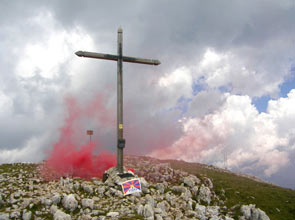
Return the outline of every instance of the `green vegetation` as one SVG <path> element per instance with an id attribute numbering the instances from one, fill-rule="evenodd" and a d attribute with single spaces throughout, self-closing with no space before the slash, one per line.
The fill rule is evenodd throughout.
<path id="1" fill-rule="evenodd" d="M 220 198 L 224 199 L 223 195 L 225 190 L 225 205 L 229 208 L 233 207 L 233 211 L 237 217 L 238 216 L 241 205 L 256 204 L 256 207 L 261 209 L 273 220 L 295 220 L 295 190 L 288 189 L 265 183 L 258 182 L 248 178 L 239 176 L 232 173 L 221 172 L 221 171 L 214 169 L 195 163 L 188 163 L 181 161 L 169 161 L 173 169 L 180 169 L 189 173 L 199 176 L 205 175 L 212 180 L 214 186 L 214 190 Z"/>

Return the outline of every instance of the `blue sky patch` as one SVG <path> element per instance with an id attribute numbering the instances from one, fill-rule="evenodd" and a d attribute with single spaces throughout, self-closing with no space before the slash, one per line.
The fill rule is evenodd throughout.
<path id="1" fill-rule="evenodd" d="M 266 112 L 268 104 L 268 101 L 271 99 L 270 96 L 264 96 L 260 97 L 254 97 L 252 100 L 252 104 L 255 105 L 255 106 L 259 112 L 259 113 L 264 112 Z"/>
<path id="2" fill-rule="evenodd" d="M 291 64 L 290 68 L 289 72 L 290 70 L 290 76 L 284 83 L 279 86 L 280 88 L 280 97 L 287 97 L 287 94 L 291 91 L 289 90 L 295 89 L 295 64 Z"/>

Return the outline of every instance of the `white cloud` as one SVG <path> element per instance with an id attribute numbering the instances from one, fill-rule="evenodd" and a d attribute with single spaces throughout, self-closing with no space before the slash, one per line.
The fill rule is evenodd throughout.
<path id="1" fill-rule="evenodd" d="M 204 90 L 199 92 L 198 92 L 196 96 L 194 96 L 192 101 L 188 110 L 188 115 L 190 116 L 197 117 L 201 117 L 216 110 L 224 101 L 225 97 L 226 99 L 226 94 L 222 93 L 218 90 Z"/>
<path id="2" fill-rule="evenodd" d="M 193 79 L 192 74 L 190 69 L 186 67 L 180 67 L 172 72 L 172 73 L 167 74 L 159 79 L 158 84 L 161 87 L 165 89 L 165 91 L 170 93 L 177 94 L 177 98 L 182 96 L 187 97 L 191 97 L 192 95 L 192 87 Z"/>
<path id="3" fill-rule="evenodd" d="M 203 76 L 204 78 L 202 81 L 210 88 L 216 89 L 214 88 L 224 87 L 234 94 L 246 94 L 252 97 L 256 96 L 259 97 L 265 95 L 271 95 L 275 96 L 279 90 L 279 86 L 283 79 L 283 74 L 280 79 L 276 81 L 271 80 L 271 78 L 267 76 L 268 72 L 266 70 L 253 66 L 249 61 L 238 54 L 233 53 L 229 50 L 221 53 L 217 51 L 212 48 L 207 48 L 202 57 L 200 62 L 196 65 L 196 71 L 198 76 Z"/>
<path id="4" fill-rule="evenodd" d="M 44 143 L 49 140 L 44 141 L 45 135 L 41 137 L 34 137 L 30 138 L 24 146 L 20 148 L 6 149 L 0 149 L 0 164 L 5 163 L 27 162 L 38 162 L 42 159 L 44 159 L 45 155 L 44 149 L 42 149 L 42 143 L 44 148 Z"/>
<path id="5" fill-rule="evenodd" d="M 59 26 L 57 22 L 49 11 L 43 11 L 30 19 L 29 20 L 29 24 L 37 26 L 42 31 L 39 37 L 43 40 L 28 42 L 25 46 L 22 52 L 18 52 L 22 54 L 16 68 L 16 72 L 19 77 L 31 77 L 39 73 L 42 77 L 51 79 L 57 76 L 60 72 L 60 66 L 65 63 L 74 58 L 74 52 L 78 50 L 78 48 L 93 48 L 93 41 L 89 35 L 79 27 L 70 30 L 62 29 Z"/>
<path id="6" fill-rule="evenodd" d="M 9 96 L 5 95 L 4 93 L 0 91 L 0 116 L 8 114 L 12 114 L 11 113 L 13 107 L 13 103 Z"/>
<path id="7" fill-rule="evenodd" d="M 291 110 L 294 105 L 295 90 L 292 90 L 287 97 L 271 101 L 269 105 L 269 112 L 259 114 L 255 107 L 251 104 L 251 100 L 249 96 L 240 96 L 227 94 L 224 103 L 215 112 L 206 115 L 202 118 L 190 118 L 181 121 L 183 128 L 183 135 L 169 148 L 157 150 L 151 153 L 152 156 L 163 158 L 168 158 L 181 159 L 189 161 L 195 161 L 213 164 L 220 166 L 224 164 L 224 155 L 227 154 L 227 163 L 229 168 L 242 170 L 246 172 L 263 172 L 265 176 L 270 176 L 289 164 L 292 156 L 288 153 L 295 147 L 290 144 L 290 139 L 295 137 L 295 133 L 292 125 L 295 119 L 294 111 Z M 287 127 L 286 133 L 282 134 L 278 132 Z M 287 119 L 291 124 L 280 123 Z"/>

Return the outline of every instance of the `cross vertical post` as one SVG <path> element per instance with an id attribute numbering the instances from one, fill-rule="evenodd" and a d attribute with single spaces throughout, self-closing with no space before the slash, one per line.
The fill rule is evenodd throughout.
<path id="1" fill-rule="evenodd" d="M 123 56 L 123 31 L 121 27 L 118 30 L 117 51 L 117 55 L 98 53 L 83 51 L 77 51 L 75 54 L 80 57 L 84 57 L 91 58 L 108 60 L 117 61 L 117 169 L 120 174 L 124 173 L 123 172 L 123 150 L 125 147 L 125 140 L 123 136 L 123 68 L 122 66 L 124 62 L 153 65 L 159 65 L 161 61 L 157 60 L 133 57 Z"/>
<path id="2" fill-rule="evenodd" d="M 117 68 L 117 168 L 119 172 L 119 173 L 123 173 L 123 149 L 125 146 L 125 141 L 123 138 L 123 84 L 122 57 L 122 49 L 123 51 L 122 45 L 123 41 L 122 34 L 122 29 L 121 26 L 118 30 L 117 51 L 118 55 Z"/>

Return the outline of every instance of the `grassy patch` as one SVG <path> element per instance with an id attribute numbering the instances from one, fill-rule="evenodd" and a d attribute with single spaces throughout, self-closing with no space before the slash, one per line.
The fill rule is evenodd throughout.
<path id="1" fill-rule="evenodd" d="M 224 189 L 226 198 L 225 205 L 229 208 L 238 204 L 241 205 L 256 204 L 256 206 L 266 212 L 270 219 L 281 220 L 295 220 L 295 191 L 293 190 L 280 187 L 265 183 L 258 182 L 245 177 L 238 176 L 232 173 L 227 173 L 205 167 L 199 164 L 193 163 L 188 163 L 181 161 L 169 161 L 173 169 L 180 169 L 189 173 L 200 176 L 200 175 L 204 175 L 208 177 L 213 181 L 214 189 L 217 195 L 222 193 L 222 189 Z M 239 213 L 239 206 L 234 210 L 236 217 Z"/>

